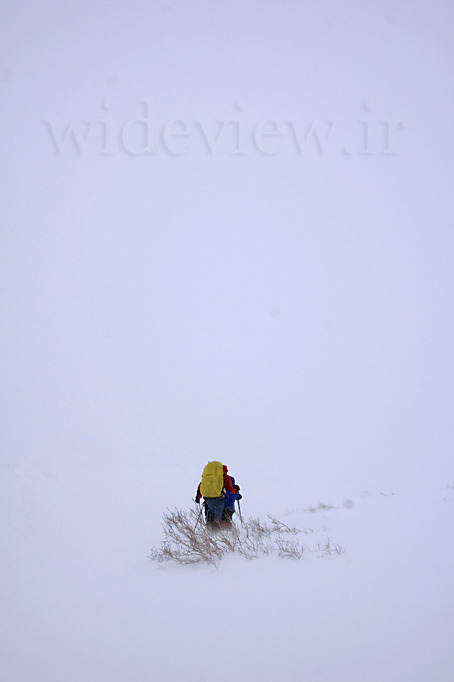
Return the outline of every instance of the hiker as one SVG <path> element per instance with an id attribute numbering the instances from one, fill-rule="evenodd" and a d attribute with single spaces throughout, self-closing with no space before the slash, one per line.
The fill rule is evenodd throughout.
<path id="1" fill-rule="evenodd" d="M 224 527 L 231 527 L 233 514 L 235 513 L 235 501 L 242 499 L 242 495 L 239 493 L 240 487 L 236 484 L 233 476 L 229 476 L 233 487 L 236 491 L 235 495 L 227 490 L 226 489 L 224 500 L 224 507 L 222 515 L 221 526 Z M 227 475 L 228 471 L 227 466 L 223 466 L 224 475 Z"/>
<path id="2" fill-rule="evenodd" d="M 202 479 L 197 489 L 195 500 L 198 505 L 202 496 L 204 498 L 204 502 L 207 524 L 213 528 L 220 528 L 223 513 L 225 492 L 235 495 L 238 491 L 232 486 L 231 478 L 224 470 L 222 463 L 215 461 L 208 463 L 205 467 L 202 474 Z"/>

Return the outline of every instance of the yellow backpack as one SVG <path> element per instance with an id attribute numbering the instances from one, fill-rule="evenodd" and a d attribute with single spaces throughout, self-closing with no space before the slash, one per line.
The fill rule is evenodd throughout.
<path id="1" fill-rule="evenodd" d="M 208 463 L 204 468 L 202 475 L 202 480 L 200 486 L 200 492 L 203 497 L 219 497 L 221 494 L 224 487 L 224 475 L 222 462 L 214 461 Z"/>

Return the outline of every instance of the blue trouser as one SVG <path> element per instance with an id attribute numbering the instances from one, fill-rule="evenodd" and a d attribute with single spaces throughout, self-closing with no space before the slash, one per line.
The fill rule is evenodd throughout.
<path id="1" fill-rule="evenodd" d="M 207 516 L 207 521 L 210 522 L 220 523 L 222 518 L 222 514 L 224 506 L 224 497 L 218 497 L 216 498 L 206 498 L 208 511 Z"/>

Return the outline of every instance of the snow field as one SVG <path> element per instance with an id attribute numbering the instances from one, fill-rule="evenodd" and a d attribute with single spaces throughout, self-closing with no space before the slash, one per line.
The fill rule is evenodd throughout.
<path id="1" fill-rule="evenodd" d="M 451 682 L 454 678 L 453 418 L 454 272 L 453 114 L 452 1 L 417 1 L 151 0 L 68 3 L 3 1 L 0 5 L 0 78 L 2 142 L 2 228 L 0 232 L 0 531 L 1 581 L 0 682 L 206 682 L 228 676 L 237 682 Z M 252 562 L 230 555 L 217 567 L 157 565 L 147 555 L 161 540 L 161 516 L 166 507 L 188 508 L 207 458 L 226 462 L 242 488 L 244 516 L 272 517 L 313 531 L 302 538 L 310 550 L 329 539 L 346 551 L 321 559 L 311 550 L 296 562 L 266 556 Z"/>
<path id="2" fill-rule="evenodd" d="M 331 509 L 319 508 L 315 502 L 282 509 L 279 518 L 286 524 L 311 531 L 302 537 L 309 548 L 328 539 L 341 545 L 345 553 L 322 558 L 308 551 L 301 560 L 283 560 L 273 556 L 251 561 L 228 555 L 218 567 L 159 565 L 148 560 L 149 549 L 161 541 L 160 518 L 162 492 L 154 491 L 151 472 L 118 468 L 45 473 L 35 466 L 2 471 L 2 551 L 5 570 L 2 585 L 5 618 L 2 636 L 2 656 L 5 682 L 27 682 L 111 680 L 115 682 L 173 682 L 182 679 L 202 682 L 210 680 L 222 653 L 232 662 L 237 680 L 301 680 L 387 682 L 402 680 L 449 682 L 453 661 L 450 644 L 453 624 L 452 597 L 453 542 L 450 530 L 454 490 L 447 485 L 423 492 L 416 489 L 360 493 L 347 499 L 323 500 Z M 247 492 L 242 506 L 249 511 Z"/>

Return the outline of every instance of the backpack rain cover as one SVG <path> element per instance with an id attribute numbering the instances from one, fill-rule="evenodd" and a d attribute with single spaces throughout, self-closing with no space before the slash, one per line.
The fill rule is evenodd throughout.
<path id="1" fill-rule="evenodd" d="M 222 462 L 214 461 L 208 463 L 205 467 L 202 474 L 202 479 L 200 487 L 201 496 L 211 498 L 220 496 L 224 486 L 224 480 L 223 467 Z"/>

